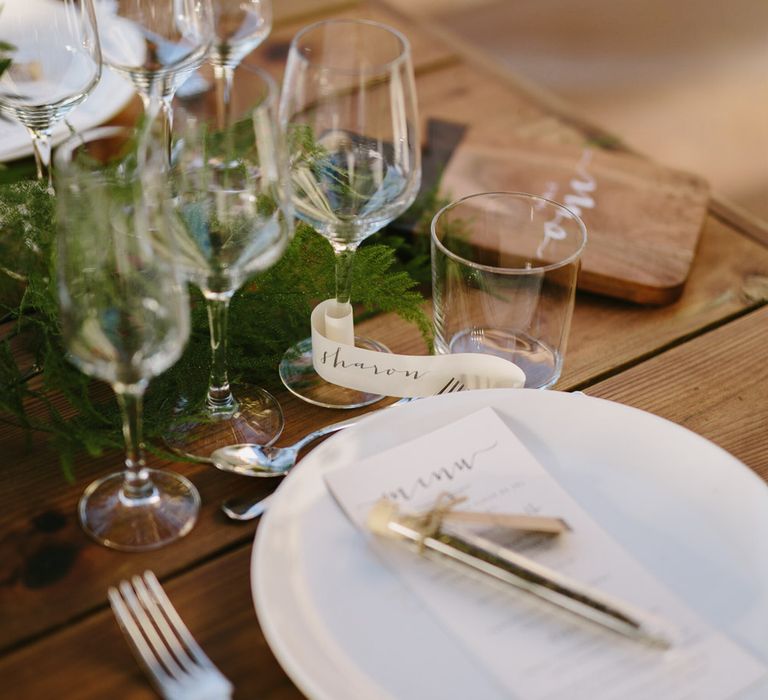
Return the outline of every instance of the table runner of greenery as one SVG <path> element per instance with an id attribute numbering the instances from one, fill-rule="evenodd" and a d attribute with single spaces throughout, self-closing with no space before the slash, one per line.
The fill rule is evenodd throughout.
<path id="1" fill-rule="evenodd" d="M 0 419 L 49 436 L 60 456 L 65 475 L 71 479 L 76 455 L 83 449 L 93 455 L 122 446 L 119 416 L 113 397 L 94 399 L 93 382 L 67 361 L 58 323 L 58 305 L 55 281 L 55 202 L 44 186 L 28 179 L 35 170 L 26 162 L 0 170 L 0 313 L 10 330 L 0 345 Z M 292 343 L 309 334 L 309 316 L 314 304 L 334 294 L 334 262 L 330 243 L 300 222 L 292 243 L 280 262 L 245 285 L 233 299 L 229 328 L 229 359 L 231 379 L 247 380 L 269 388 L 279 385 L 276 369 L 281 355 Z M 378 233 L 362 246 L 356 256 L 353 274 L 354 303 L 359 305 L 358 319 L 367 313 L 392 312 L 417 325 L 429 348 L 431 341 L 431 325 L 422 308 L 423 298 L 417 288 L 429 281 L 429 248 L 426 230 L 432 213 L 438 208 L 434 190 L 417 200 L 420 222 L 414 234 L 398 233 L 395 226 Z M 171 369 L 153 381 L 146 399 L 145 432 L 150 441 L 161 436 L 170 418 L 169 405 L 182 386 L 206 393 L 210 354 L 206 309 L 199 294 L 192 288 L 192 336 L 182 359 Z M 23 366 L 13 348 L 17 342 L 35 358 Z"/>

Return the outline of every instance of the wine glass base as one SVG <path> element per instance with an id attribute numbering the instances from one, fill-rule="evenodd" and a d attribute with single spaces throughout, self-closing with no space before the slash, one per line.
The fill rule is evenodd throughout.
<path id="1" fill-rule="evenodd" d="M 279 366 L 279 374 L 283 383 L 290 392 L 306 402 L 323 407 L 341 409 L 352 409 L 370 405 L 382 399 L 383 395 L 364 392 L 350 389 L 327 382 L 315 372 L 312 359 L 312 349 L 311 338 L 306 338 L 290 348 L 285 354 Z M 389 353 L 390 349 L 374 340 L 355 336 L 355 346 L 363 349 Z"/>
<path id="2" fill-rule="evenodd" d="M 150 496 L 139 499 L 129 499 L 123 494 L 124 472 L 112 474 L 89 485 L 78 503 L 79 522 L 87 534 L 102 545 L 119 550 L 136 552 L 157 549 L 182 537 L 190 531 L 196 522 L 200 506 L 200 496 L 193 484 L 183 476 L 170 472 L 147 469 L 154 488 Z"/>
<path id="3" fill-rule="evenodd" d="M 247 443 L 268 446 L 276 441 L 284 428 L 284 418 L 279 403 L 270 393 L 260 387 L 244 384 L 238 384 L 231 387 L 239 408 L 235 413 L 218 416 L 210 413 L 204 400 L 193 408 L 188 399 L 182 398 L 174 411 L 176 416 L 164 439 L 169 448 L 185 457 L 207 462 L 214 450 L 229 445 Z"/>

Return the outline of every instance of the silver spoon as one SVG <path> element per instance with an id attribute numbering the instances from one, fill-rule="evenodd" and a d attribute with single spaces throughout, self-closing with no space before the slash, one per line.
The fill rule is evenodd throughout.
<path id="1" fill-rule="evenodd" d="M 250 443 L 236 444 L 215 449 L 209 458 L 217 469 L 246 476 L 267 477 L 284 475 L 295 466 L 299 451 L 306 445 L 323 436 L 355 425 L 369 413 L 328 425 L 308 434 L 291 445 L 286 447 L 262 446 Z M 435 395 L 462 391 L 465 386 L 459 379 L 451 378 Z M 389 408 L 412 401 L 414 397 L 405 397 L 387 407 Z"/>
<path id="2" fill-rule="evenodd" d="M 308 444 L 328 434 L 353 426 L 362 419 L 363 415 L 323 427 L 308 434 L 291 445 L 283 447 L 268 447 L 247 443 L 232 445 L 216 449 L 211 455 L 210 459 L 218 469 L 246 476 L 259 477 L 282 476 L 295 466 L 299 451 Z"/>
<path id="3" fill-rule="evenodd" d="M 298 452 L 306 445 L 322 436 L 353 426 L 368 413 L 360 416 L 326 426 L 308 434 L 290 446 L 284 447 L 263 447 L 252 444 L 241 444 L 219 448 L 212 453 L 211 460 L 218 469 L 248 476 L 266 477 L 285 475 L 296 463 Z M 272 498 L 272 494 L 252 499 L 233 498 L 226 501 L 221 506 L 222 510 L 230 519 L 241 521 L 253 520 L 264 513 Z M 451 393 L 462 391 L 465 385 L 459 380 L 453 378 L 436 394 Z M 395 402 L 392 406 L 410 402 L 413 398 L 407 397 Z"/>
<path id="4" fill-rule="evenodd" d="M 306 435 L 287 447 L 263 447 L 246 443 L 239 445 L 231 445 L 214 450 L 210 457 L 217 469 L 247 476 L 282 476 L 296 465 L 296 460 L 302 447 L 326 435 L 355 425 L 363 416 L 359 416 L 327 425 Z M 230 520 L 246 521 L 253 520 L 263 514 L 272 498 L 272 494 L 250 498 L 231 498 L 221 503 L 221 509 Z M 396 403 L 406 403 L 411 399 L 402 399 Z"/>
<path id="5" fill-rule="evenodd" d="M 290 446 L 284 447 L 263 447 L 252 444 L 240 444 L 217 449 L 211 454 L 211 460 L 217 468 L 243 475 L 260 477 L 279 476 L 283 475 L 295 465 L 299 451 L 310 442 L 330 433 L 338 431 L 356 424 L 362 416 L 328 425 L 308 434 Z M 262 515 L 268 506 L 273 494 L 251 498 L 231 498 L 222 503 L 221 509 L 228 518 L 238 521 L 249 521 Z M 406 403 L 411 399 L 402 399 L 399 403 Z"/>

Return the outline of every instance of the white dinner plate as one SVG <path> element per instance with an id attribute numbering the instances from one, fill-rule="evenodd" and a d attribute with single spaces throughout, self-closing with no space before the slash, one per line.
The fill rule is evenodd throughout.
<path id="1" fill-rule="evenodd" d="M 87 98 L 63 118 L 77 131 L 89 129 L 106 121 L 118 113 L 134 95 L 135 91 L 129 81 L 112 72 L 105 66 L 102 71 L 101 80 Z M 30 137 L 26 129 L 17 122 L 9 118 L 0 120 L 0 161 L 9 161 L 31 155 L 33 151 Z M 3 12 L 16 13 L 23 12 L 28 13 L 37 31 L 43 34 L 50 25 L 50 18 L 53 12 L 63 12 L 63 6 L 55 0 L 2 0 Z M 70 132 L 65 121 L 61 121 L 53 128 L 52 141 L 54 145 L 66 139 Z M 106 21 L 103 16 L 99 14 L 99 20 Z"/>
<path id="2" fill-rule="evenodd" d="M 371 551 L 326 490 L 323 475 L 444 425 L 485 406 L 492 406 L 558 482 L 625 548 L 709 622 L 764 662 L 768 662 L 768 488 L 750 469 L 713 443 L 669 421 L 627 406 L 583 395 L 548 391 L 499 389 L 458 393 L 426 399 L 376 413 L 317 447 L 283 483 L 258 530 L 251 563 L 251 580 L 256 609 L 264 634 L 282 666 L 306 696 L 331 700 L 503 698 L 490 678 L 419 604 L 417 599 Z M 768 686 L 751 690 L 749 698 L 768 698 Z"/>

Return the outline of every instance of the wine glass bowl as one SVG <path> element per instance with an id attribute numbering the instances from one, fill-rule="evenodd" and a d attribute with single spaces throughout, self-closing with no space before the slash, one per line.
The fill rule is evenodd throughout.
<path id="1" fill-rule="evenodd" d="M 209 58 L 214 67 L 222 69 L 234 69 L 246 55 L 259 46 L 270 33 L 272 26 L 272 10 L 270 0 L 217 0 L 214 5 L 214 28 L 215 38 L 211 47 Z"/>
<path id="2" fill-rule="evenodd" d="M 91 0 L 63 0 L 59 2 L 7 0 L 0 6 L 0 39 L 8 45 L 7 55 L 10 62 L 0 76 L 0 112 L 22 123 L 31 136 L 36 162 L 38 179 L 50 181 L 50 136 L 52 127 L 86 98 L 99 81 L 101 74 L 101 53 L 94 8 Z"/>
<path id="3" fill-rule="evenodd" d="M 349 312 L 351 267 L 355 250 L 364 239 L 379 230 L 408 208 L 417 196 L 421 179 L 419 135 L 414 75 L 409 44 L 404 35 L 389 27 L 372 21 L 340 19 L 318 22 L 300 31 L 291 42 L 279 112 L 288 137 L 293 198 L 296 214 L 330 242 L 336 257 L 336 299 L 339 316 Z M 280 365 L 280 376 L 287 389 L 310 403 L 327 407 L 354 408 L 378 401 L 381 396 L 334 386 L 321 379 L 313 370 L 310 339 L 303 340 L 287 351 Z M 385 346 L 367 339 L 355 338 L 355 345 L 384 352 Z"/>
<path id="4" fill-rule="evenodd" d="M 161 179 L 162 167 L 143 157 L 141 172 L 131 166 L 136 157 L 108 163 L 105 159 L 116 145 L 125 141 L 123 127 L 105 127 L 67 141 L 57 152 L 57 272 L 62 337 L 70 360 L 87 375 L 108 382 L 115 392 L 121 412 L 126 448 L 125 469 L 94 482 L 85 490 L 78 507 L 81 525 L 92 538 L 109 547 L 132 552 L 158 548 L 188 533 L 196 521 L 201 499 L 192 483 L 180 475 L 146 467 L 142 434 L 142 398 L 151 378 L 169 368 L 180 357 L 189 334 L 189 305 L 185 282 L 174 263 L 172 223 Z"/>
<path id="5" fill-rule="evenodd" d="M 412 203 L 418 189 L 418 181 L 407 177 L 392 148 L 367 138 L 341 130 L 329 129 L 312 140 L 317 153 L 309 156 L 297 149 L 292 152 L 300 154 L 292 163 L 293 171 L 294 196 L 298 215 L 334 245 L 342 247 L 358 243 L 382 228 Z M 388 157 L 381 150 L 392 151 Z M 353 170 L 349 166 L 349 162 L 354 163 Z"/>
<path id="6" fill-rule="evenodd" d="M 99 0 L 100 31 L 104 62 L 109 68 L 131 81 L 142 100 L 145 112 L 151 122 L 161 109 L 171 121 L 170 102 L 179 86 L 204 62 L 213 37 L 213 11 L 209 0 Z"/>
<path id="7" fill-rule="evenodd" d="M 271 0 L 217 0 L 214 5 L 214 39 L 209 52 L 208 59 L 213 68 L 217 99 L 221 123 L 226 119 L 224 112 L 231 104 L 231 92 L 233 88 L 234 71 L 246 55 L 262 43 L 271 31 L 272 23 L 272 15 Z"/>
<path id="8" fill-rule="evenodd" d="M 292 212 L 284 143 L 276 119 L 277 89 L 269 75 L 248 66 L 239 66 L 233 73 L 234 88 L 227 97 L 226 109 L 222 115 L 217 95 L 207 94 L 175 106 L 176 117 L 171 148 L 171 165 L 168 175 L 181 231 L 180 260 L 189 279 L 200 288 L 207 306 L 211 337 L 211 370 L 206 397 L 182 395 L 175 410 L 177 415 L 166 440 L 172 448 L 186 456 L 205 459 L 219 446 L 241 442 L 272 443 L 283 429 L 283 416 L 278 402 L 265 390 L 243 382 L 230 387 L 226 357 L 228 307 L 235 292 L 252 275 L 273 265 L 281 257 L 292 235 Z"/>

